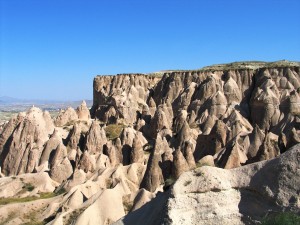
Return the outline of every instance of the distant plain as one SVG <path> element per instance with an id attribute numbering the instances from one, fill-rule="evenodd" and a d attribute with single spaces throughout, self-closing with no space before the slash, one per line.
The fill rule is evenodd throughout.
<path id="1" fill-rule="evenodd" d="M 11 98 L 7 99 L 9 98 L 0 97 L 0 125 L 10 120 L 13 116 L 18 114 L 19 112 L 23 112 L 28 110 L 33 106 L 37 107 L 43 110 L 49 111 L 50 114 L 52 118 L 56 116 L 61 109 L 65 109 L 69 107 L 73 107 L 75 110 L 81 103 L 81 101 L 54 101 L 44 100 L 46 101 L 40 100 L 23 100 Z M 91 107 L 93 101 L 89 100 L 85 100 L 87 104 L 88 107 Z"/>

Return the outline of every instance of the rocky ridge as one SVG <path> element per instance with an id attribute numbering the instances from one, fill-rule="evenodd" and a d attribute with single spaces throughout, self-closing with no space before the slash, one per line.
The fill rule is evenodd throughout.
<path id="1" fill-rule="evenodd" d="M 168 182 L 179 178 L 198 167 L 206 165 L 229 169 L 235 168 L 263 160 L 273 159 L 300 142 L 299 132 L 300 114 L 300 67 L 299 63 L 282 61 L 273 63 L 252 62 L 217 65 L 193 71 L 169 71 L 147 75 L 141 74 L 125 74 L 114 76 L 97 76 L 94 80 L 94 98 L 93 107 L 89 110 L 84 101 L 76 110 L 69 108 L 60 112 L 53 121 L 48 113 L 34 108 L 13 118 L 1 128 L 0 139 L 0 158 L 1 176 L 9 182 L 27 174 L 47 174 L 56 193 L 65 190 L 66 194 L 55 196 L 46 208 L 41 205 L 39 210 L 44 210 L 45 214 L 35 215 L 34 220 L 47 221 L 51 224 L 67 224 L 71 222 L 78 224 L 111 224 L 129 212 L 138 209 L 155 197 L 156 193 L 168 187 Z M 4 197 L 18 196 L 22 192 L 22 197 L 39 195 L 43 192 L 30 180 L 34 192 L 21 188 L 15 190 L 13 195 L 9 195 L 0 187 L 0 195 Z M 6 212 L 1 220 L 13 221 L 15 225 L 29 221 L 24 217 L 20 218 L 11 216 L 5 206 L 0 206 Z M 47 191 L 54 192 L 50 187 Z"/>

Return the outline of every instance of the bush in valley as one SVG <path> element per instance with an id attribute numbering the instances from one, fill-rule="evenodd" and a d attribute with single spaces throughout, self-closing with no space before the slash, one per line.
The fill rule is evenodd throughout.
<path id="1" fill-rule="evenodd" d="M 290 212 L 282 212 L 278 213 L 266 215 L 261 224 L 264 225 L 293 225 L 300 224 L 300 216 L 294 213 Z"/>

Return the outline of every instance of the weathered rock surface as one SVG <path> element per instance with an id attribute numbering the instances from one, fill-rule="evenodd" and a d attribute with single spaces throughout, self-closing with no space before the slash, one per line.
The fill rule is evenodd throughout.
<path id="1" fill-rule="evenodd" d="M 92 112 L 92 116 L 103 120 L 103 115 L 114 105 L 116 120 L 131 124 L 136 122 L 138 130 L 142 131 L 145 137 L 156 139 L 157 132 L 168 138 L 169 145 L 176 148 L 184 144 L 187 140 L 198 143 L 191 150 L 196 161 L 207 155 L 215 156 L 216 164 L 220 166 L 235 167 L 251 162 L 273 158 L 298 142 L 299 131 L 294 122 L 299 119 L 299 64 L 282 61 L 268 64 L 260 63 L 254 63 L 249 66 L 245 64 L 232 64 L 208 67 L 202 70 L 196 71 L 165 72 L 159 80 L 152 77 L 147 78 L 143 75 L 127 75 L 112 77 L 96 77 L 94 81 L 94 104 Z M 136 117 L 132 117 L 133 112 L 127 113 L 122 109 L 123 114 L 118 111 L 118 105 L 111 103 L 110 98 L 122 99 L 115 102 L 126 105 L 129 101 L 135 111 Z M 239 157 L 240 163 L 226 163 L 231 153 L 242 152 L 243 157 Z M 140 107 L 133 103 L 133 99 L 128 95 L 132 89 L 131 86 L 144 90 L 134 98 Z M 272 143 L 274 151 L 268 154 L 262 149 Z M 265 140 L 269 132 L 274 133 L 272 141 Z M 240 143 L 236 148 L 232 148 L 234 142 Z M 280 148 L 279 143 L 279 137 L 283 137 Z M 115 83 L 107 88 L 108 82 Z M 188 126 L 193 129 L 188 132 Z M 122 118 L 131 118 L 127 121 Z M 289 132 L 295 128 L 294 133 Z M 220 152 L 224 154 L 220 158 Z"/>
<path id="2" fill-rule="evenodd" d="M 78 116 L 75 110 L 71 107 L 70 107 L 65 110 L 61 110 L 58 115 L 55 121 L 55 125 L 60 127 L 63 126 L 68 125 L 72 123 L 77 120 L 78 120 Z"/>
<path id="3" fill-rule="evenodd" d="M 279 157 L 271 160 L 260 162 L 230 170 L 207 166 L 202 167 L 185 173 L 177 180 L 170 192 L 165 193 L 138 209 L 140 212 L 133 212 L 114 224 L 127 224 L 130 220 L 130 224 L 139 224 L 142 220 L 144 224 L 155 225 L 164 224 L 255 224 L 262 220 L 268 213 L 281 211 L 299 213 L 300 209 L 299 184 L 300 186 L 300 145 L 298 144 Z M 154 216 L 150 218 L 143 219 L 146 214 Z M 157 208 L 161 210 L 160 213 L 156 211 Z M 158 214 L 153 215 L 153 212 Z"/>
<path id="4" fill-rule="evenodd" d="M 98 153 L 102 153 L 103 149 L 103 146 L 107 141 L 106 135 L 104 129 L 100 127 L 99 123 L 97 121 L 93 121 L 93 122 L 86 136 L 85 146 L 85 150 L 92 154 Z"/>
<path id="5" fill-rule="evenodd" d="M 236 63 L 225 65 L 217 65 L 193 71 L 169 71 L 147 75 L 139 74 L 126 74 L 115 76 L 97 76 L 94 80 L 94 103 L 90 112 L 84 101 L 76 110 L 70 108 L 61 111 L 53 121 L 48 113 L 32 107 L 27 113 L 21 113 L 0 127 L 0 194 L 4 190 L 1 186 L 2 178 L 17 187 L 20 183 L 11 181 L 27 174 L 50 174 L 43 180 L 52 183 L 45 188 L 36 189 L 42 192 L 64 190 L 66 194 L 43 200 L 39 198 L 38 210 L 45 212 L 35 216 L 35 223 L 44 220 L 53 224 L 89 224 L 94 219 L 99 224 L 111 224 L 129 212 L 123 221 L 130 224 L 188 224 L 201 219 L 209 224 L 219 218 L 222 223 L 247 223 L 261 218 L 261 213 L 268 207 L 280 210 L 289 210 L 285 198 L 294 203 L 296 197 L 285 195 L 277 198 L 276 188 L 282 189 L 288 193 L 294 192 L 279 181 L 272 186 L 264 176 L 265 171 L 275 171 L 274 174 L 267 172 L 272 179 L 285 179 L 287 185 L 294 184 L 293 176 L 289 173 L 286 178 L 282 178 L 279 169 L 285 163 L 268 167 L 272 161 L 246 166 L 242 166 L 264 160 L 274 159 L 281 162 L 277 157 L 284 153 L 283 158 L 290 154 L 288 149 L 300 143 L 300 68 L 299 63 L 282 61 L 273 63 Z M 20 224 L 28 222 L 29 215 L 20 207 L 29 207 L 28 213 L 34 212 L 34 208 L 30 208 L 30 204 L 20 203 L 13 205 L 3 206 L 3 218 L 0 216 L 0 223 L 9 217 L 9 213 L 19 209 L 21 216 L 11 216 L 10 224 Z M 244 212 L 244 195 L 251 200 L 245 200 L 250 208 L 257 201 L 259 212 Z M 10 196 L 22 197 L 17 188 Z M 284 207 L 278 207 L 274 202 L 283 200 Z M 24 196 L 30 195 L 41 196 L 38 192 L 28 193 Z M 297 164 L 289 170 L 297 173 Z M 272 200 L 268 203 L 263 202 L 264 196 Z M 173 191 L 173 196 L 168 196 L 170 187 Z M 194 169 L 204 165 L 210 165 L 215 167 L 206 167 Z M 204 207 L 209 206 L 209 211 L 203 212 Z M 173 189 L 171 184 L 179 178 Z M 238 168 L 231 170 L 224 170 L 216 167 L 229 169 Z M 185 180 L 188 175 L 192 181 Z M 222 212 L 224 205 L 229 206 Z M 263 198 L 258 199 L 258 192 Z M 166 208 L 167 200 L 170 207 Z M 208 176 L 204 179 L 202 173 Z M 196 188 L 191 191 L 190 186 Z"/>
<path id="6" fill-rule="evenodd" d="M 154 149 L 152 151 L 149 158 L 147 167 L 143 180 L 141 184 L 141 188 L 143 188 L 151 192 L 154 192 L 163 182 L 163 176 L 162 171 L 160 167 L 161 161 L 162 161 L 159 146 L 160 148 L 161 137 L 157 137 Z"/>
<path id="7" fill-rule="evenodd" d="M 42 154 L 43 146 L 48 139 L 49 135 L 53 133 L 54 127 L 52 120 L 48 112 L 42 112 L 40 109 L 33 107 L 24 115 L 19 115 L 16 123 L 13 118 L 8 124 L 8 130 L 12 130 L 10 126 L 15 125 L 14 129 L 7 141 L 4 145 L 2 150 L 1 157 L 1 162 L 2 172 L 7 175 L 14 175 L 24 173 L 28 173 L 33 172 L 36 166 L 38 166 L 41 154 Z M 4 135 L 2 140 L 4 140 Z"/>
<path id="8" fill-rule="evenodd" d="M 141 112 L 143 107 L 146 103 L 147 98 L 149 94 L 149 89 L 157 82 L 158 78 L 154 77 L 150 77 L 146 75 L 136 74 L 126 74 L 118 76 L 97 76 L 94 80 L 94 103 L 92 109 L 92 114 L 95 115 L 104 122 L 115 123 L 118 121 L 123 121 L 130 124 L 134 123 L 136 120 L 136 115 L 137 111 Z"/>
<path id="9" fill-rule="evenodd" d="M 76 111 L 78 115 L 78 119 L 81 120 L 83 120 L 88 121 L 90 118 L 90 112 L 85 101 L 83 101 L 79 107 L 78 107 Z"/>

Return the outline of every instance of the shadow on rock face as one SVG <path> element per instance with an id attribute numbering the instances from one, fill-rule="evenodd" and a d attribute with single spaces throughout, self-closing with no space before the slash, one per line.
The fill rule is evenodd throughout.
<path id="1" fill-rule="evenodd" d="M 167 219 L 165 218 L 167 201 L 170 194 L 169 190 L 168 192 L 158 192 L 155 198 L 154 198 L 149 202 L 144 205 L 140 208 L 130 213 L 112 225 L 142 225 L 140 224 L 147 225 L 156 225 L 165 224 L 165 223 Z"/>
<path id="2" fill-rule="evenodd" d="M 271 213 L 287 212 L 300 213 L 300 211 L 296 204 L 300 193 L 299 189 L 300 183 L 299 175 L 300 163 L 300 145 L 296 145 L 283 155 L 273 160 L 269 161 L 259 170 L 255 174 L 251 179 L 249 186 L 239 190 L 241 194 L 241 199 L 238 206 L 241 214 L 246 216 L 242 217 L 242 221 L 246 224 L 251 224 L 255 221 L 260 221 L 267 215 Z"/>

